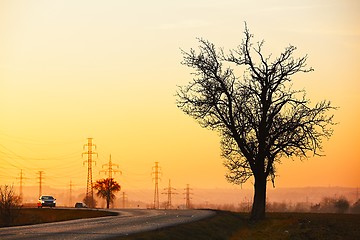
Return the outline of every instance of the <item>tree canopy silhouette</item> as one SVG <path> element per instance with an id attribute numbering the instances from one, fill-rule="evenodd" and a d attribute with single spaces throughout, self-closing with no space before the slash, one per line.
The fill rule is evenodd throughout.
<path id="1" fill-rule="evenodd" d="M 307 56 L 297 58 L 293 57 L 296 47 L 289 45 L 278 57 L 266 56 L 262 53 L 264 41 L 252 43 L 253 36 L 245 25 L 244 38 L 238 47 L 225 53 L 223 49 L 216 49 L 213 43 L 203 39 L 199 39 L 199 52 L 192 49 L 188 52 L 182 51 L 183 57 L 182 64 L 195 70 L 193 79 L 188 85 L 179 87 L 177 94 L 177 106 L 183 111 L 197 120 L 202 127 L 218 131 L 221 137 L 221 147 L 224 164 L 228 169 L 227 180 L 232 183 L 237 184 L 245 183 L 250 177 L 254 177 L 254 199 L 251 214 L 253 220 L 265 218 L 266 194 L 266 187 L 268 179 L 274 183 L 276 170 L 276 163 L 287 157 L 294 157 L 307 158 L 309 153 L 320 155 L 322 148 L 322 138 L 328 138 L 332 135 L 333 115 L 328 115 L 329 110 L 335 109 L 329 101 L 322 101 L 312 106 L 304 90 L 292 90 L 291 77 L 295 74 L 300 72 L 307 73 L 314 70 L 306 66 Z M 235 75 L 242 71 L 242 76 Z"/>
<path id="2" fill-rule="evenodd" d="M 121 186 L 112 178 L 107 178 L 105 179 L 101 179 L 96 181 L 93 188 L 96 190 L 97 190 L 96 195 L 101 198 L 104 198 L 106 201 L 107 210 L 108 209 L 110 205 L 111 202 L 112 204 L 115 198 L 115 194 L 114 193 L 119 191 L 121 190 Z"/>

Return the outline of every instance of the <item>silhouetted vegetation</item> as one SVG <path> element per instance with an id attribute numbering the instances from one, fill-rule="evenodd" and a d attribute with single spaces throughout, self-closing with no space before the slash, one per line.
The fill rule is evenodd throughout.
<path id="1" fill-rule="evenodd" d="M 98 191 L 97 192 L 96 195 L 101 198 L 104 198 L 106 201 L 106 208 L 108 209 L 110 205 L 111 202 L 112 204 L 115 198 L 116 197 L 114 193 L 120 191 L 121 187 L 113 178 L 105 178 L 107 179 L 102 179 L 95 182 L 94 189 Z"/>
<path id="2" fill-rule="evenodd" d="M 351 207 L 351 212 L 353 213 L 360 214 L 360 199 L 356 201 Z"/>
<path id="3" fill-rule="evenodd" d="M 341 196 L 339 197 L 324 197 L 319 203 L 303 202 L 297 202 L 293 203 L 288 201 L 283 201 L 279 202 L 275 201 L 268 201 L 266 205 L 266 212 L 273 212 L 290 213 L 294 212 L 313 213 L 341 213 L 360 214 L 360 199 L 352 204 L 345 196 Z M 198 209 L 205 209 L 205 208 L 217 210 L 248 213 L 251 212 L 251 202 L 243 202 L 236 204 L 195 204 L 194 207 Z"/>
<path id="4" fill-rule="evenodd" d="M 21 200 L 20 196 L 16 195 L 14 191 L 12 186 L 4 185 L 6 186 L 0 186 L 0 226 L 10 226 L 16 219 L 19 215 L 19 212 L 22 206 L 21 205 Z"/>
<path id="5" fill-rule="evenodd" d="M 83 201 L 88 207 L 92 208 L 96 208 L 97 204 L 97 201 L 91 196 L 85 196 L 83 200 Z"/>
<path id="6" fill-rule="evenodd" d="M 199 38 L 199 53 L 192 49 L 188 52 L 183 51 L 183 60 L 182 64 L 194 69 L 194 79 L 186 86 L 180 87 L 177 96 L 177 104 L 179 108 L 199 122 L 202 127 L 218 131 L 221 137 L 221 143 L 222 155 L 225 159 L 224 165 L 228 168 L 227 180 L 235 184 L 241 184 L 254 177 L 254 199 L 252 209 L 251 218 L 255 220 L 265 218 L 266 192 L 267 181 L 271 180 L 274 184 L 276 173 L 275 163 L 280 162 L 283 158 L 290 157 L 307 158 L 309 152 L 317 156 L 322 149 L 322 139 L 331 137 L 332 133 L 333 116 L 326 113 L 335 108 L 327 101 L 322 101 L 312 106 L 304 90 L 292 90 L 292 76 L 300 72 L 306 73 L 314 70 L 306 66 L 307 56 L 294 59 L 295 47 L 290 45 L 276 58 L 263 54 L 264 40 L 253 45 L 252 40 L 253 36 L 245 26 L 245 37 L 240 45 L 226 54 L 223 49 L 217 50 L 212 42 Z M 235 75 L 239 71 L 244 72 L 239 76 Z"/>
<path id="7" fill-rule="evenodd" d="M 312 206 L 311 209 L 312 212 L 333 213 L 344 213 L 351 212 L 350 206 L 350 202 L 344 197 L 342 196 L 338 198 L 330 197 L 324 197 L 321 202 Z"/>

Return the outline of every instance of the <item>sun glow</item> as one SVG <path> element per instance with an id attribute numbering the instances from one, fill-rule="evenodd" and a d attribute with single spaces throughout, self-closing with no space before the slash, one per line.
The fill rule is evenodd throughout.
<path id="1" fill-rule="evenodd" d="M 85 188 L 87 174 L 81 153 L 88 137 L 93 137 L 99 155 L 94 171 L 94 180 L 105 176 L 99 173 L 111 153 L 114 164 L 118 163 L 123 174 L 117 177 L 123 189 L 143 189 L 154 188 L 151 173 L 154 162 L 159 162 L 162 167 L 162 184 L 166 187 L 168 179 L 182 190 L 187 184 L 200 188 L 235 188 L 223 178 L 226 170 L 222 163 L 218 134 L 202 128 L 193 120 L 177 109 L 174 96 L 178 85 L 183 85 L 191 80 L 190 70 L 180 64 L 182 58 L 180 49 L 188 50 L 197 46 L 196 37 L 202 37 L 225 49 L 234 48 L 242 40 L 245 20 L 257 40 L 265 39 L 265 49 L 275 57 L 289 44 L 297 45 L 299 57 L 308 53 L 308 64 L 316 71 L 295 77 L 294 87 L 307 90 L 307 95 L 314 103 L 323 99 L 331 100 L 340 109 L 334 113 L 336 124 L 334 136 L 324 144 L 324 157 L 315 157 L 304 161 L 284 159 L 283 164 L 278 165 L 277 187 L 331 186 L 355 187 L 360 184 L 359 137 L 360 105 L 359 84 L 360 40 L 360 3 L 356 1 L 314 1 L 289 2 L 284 0 L 273 3 L 262 1 L 257 4 L 240 1 L 207 2 L 186 0 L 180 2 L 158 1 L 151 3 L 144 1 L 129 2 L 111 1 L 104 3 L 93 1 L 51 1 L 31 0 L 26 2 L 5 0 L 0 3 L 0 140 L 0 184 L 18 184 L 21 168 L 27 180 L 23 183 L 29 186 L 36 186 L 38 181 L 38 171 L 44 171 L 44 184 L 57 188 L 68 188 L 69 180 L 78 188 Z M 243 188 L 251 188 L 253 182 L 249 181 Z"/>

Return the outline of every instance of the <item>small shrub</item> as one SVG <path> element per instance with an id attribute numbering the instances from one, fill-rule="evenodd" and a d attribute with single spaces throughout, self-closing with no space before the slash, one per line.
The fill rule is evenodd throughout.
<path id="1" fill-rule="evenodd" d="M 350 205 L 349 201 L 346 199 L 342 197 L 342 198 L 337 199 L 334 203 L 334 207 L 336 208 L 338 214 L 339 213 L 344 213 L 349 209 Z"/>
<path id="2" fill-rule="evenodd" d="M 349 202 L 345 197 L 334 198 L 328 197 L 326 197 L 322 199 L 322 200 L 318 206 L 319 206 L 318 210 L 319 212 L 328 213 L 344 213 L 348 211 L 350 207 L 350 203 Z"/>
<path id="3" fill-rule="evenodd" d="M 358 201 L 353 204 L 351 208 L 351 212 L 354 213 L 360 214 L 360 198 Z"/>
<path id="4" fill-rule="evenodd" d="M 84 203 L 90 208 L 96 208 L 97 204 L 97 202 L 93 197 L 89 196 L 85 196 L 83 200 Z"/>
<path id="5" fill-rule="evenodd" d="M 6 186 L 0 186 L 0 225 L 6 226 L 10 226 L 18 216 L 21 208 L 21 200 L 20 196 L 16 195 L 14 191 L 12 186 L 4 185 Z"/>

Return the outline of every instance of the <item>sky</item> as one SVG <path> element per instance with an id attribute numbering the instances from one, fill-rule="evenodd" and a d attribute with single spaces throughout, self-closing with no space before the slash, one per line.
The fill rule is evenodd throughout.
<path id="1" fill-rule="evenodd" d="M 334 114 L 337 124 L 332 138 L 324 143 L 324 157 L 314 157 L 301 161 L 297 159 L 283 159 L 282 164 L 277 166 L 276 187 L 336 186 L 355 187 L 360 186 L 360 125 L 360 2 L 356 0 L 326 0 L 310 1 L 265 0 L 257 1 L 235 0 L 212 1 L 197 0 L 167 1 L 163 0 L 111 1 L 90 1 L 0 0 L 0 185 L 7 184 L 19 185 L 19 174 L 22 169 L 25 186 L 37 185 L 39 181 L 39 171 L 43 171 L 43 184 L 57 188 L 68 188 L 70 180 L 74 188 L 85 188 L 87 174 L 86 155 L 82 156 L 88 138 L 93 138 L 98 156 L 94 156 L 93 180 L 106 177 L 105 170 L 111 154 L 115 169 L 123 172 L 113 175 L 124 189 L 149 189 L 154 187 L 152 172 L 154 163 L 158 161 L 162 171 L 160 187 L 166 187 L 170 178 L 172 185 L 180 189 L 189 184 L 194 188 L 241 188 L 226 182 L 224 176 L 226 172 L 220 153 L 220 139 L 217 133 L 201 128 L 199 124 L 176 107 L 176 92 L 179 86 L 184 85 L 192 80 L 191 70 L 181 64 L 182 58 L 181 49 L 187 51 L 198 46 L 197 38 L 205 38 L 224 50 L 234 48 L 242 42 L 245 21 L 256 42 L 265 39 L 264 53 L 279 55 L 283 49 L 291 44 L 298 48 L 296 56 L 308 55 L 308 66 L 315 68 L 314 72 L 294 75 L 294 88 L 305 89 L 313 103 L 326 99 L 339 108 Z M 253 181 L 249 180 L 242 188 L 252 188 Z"/>

